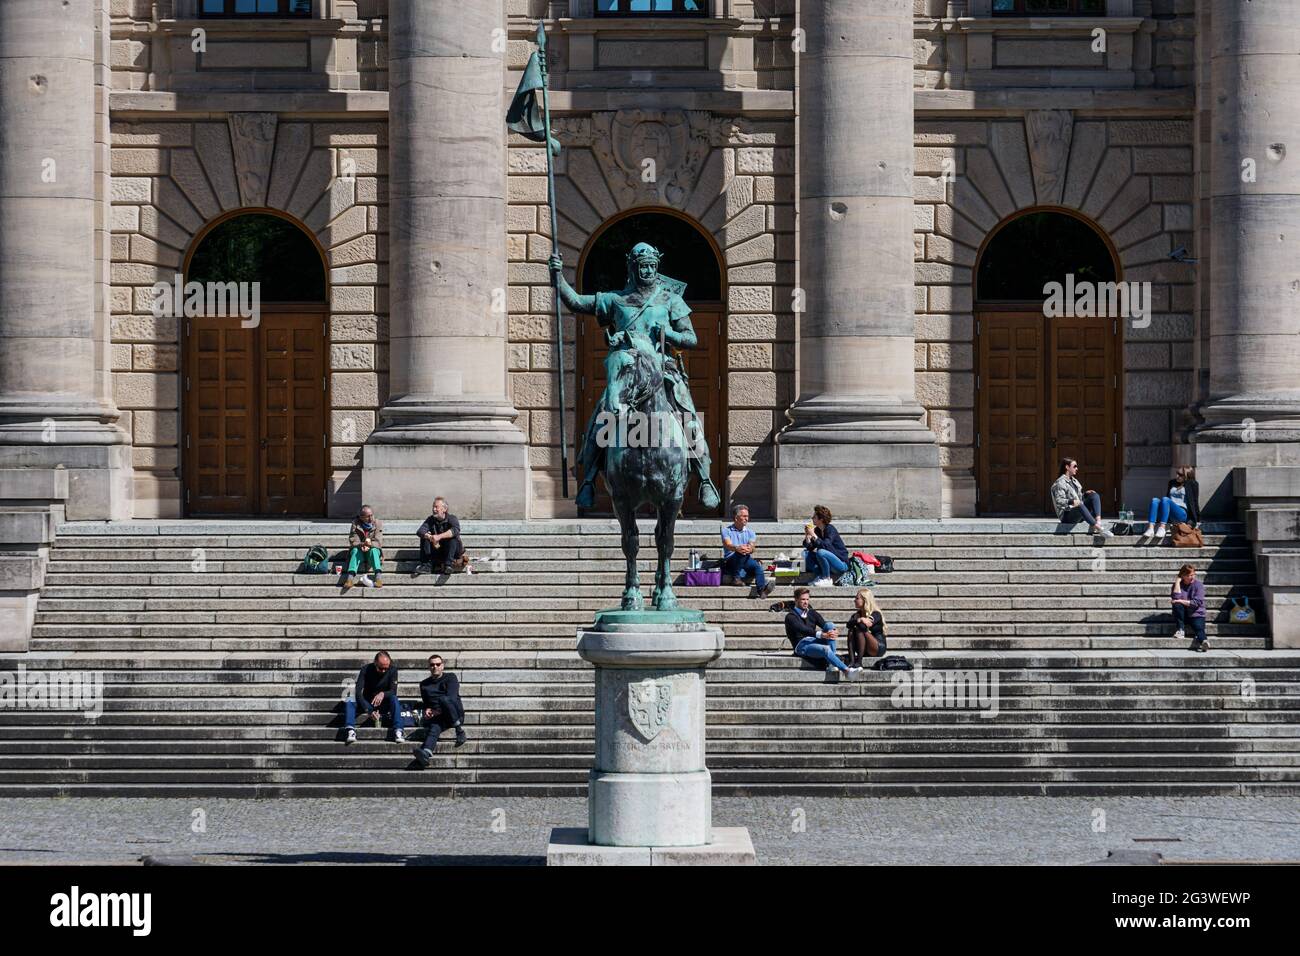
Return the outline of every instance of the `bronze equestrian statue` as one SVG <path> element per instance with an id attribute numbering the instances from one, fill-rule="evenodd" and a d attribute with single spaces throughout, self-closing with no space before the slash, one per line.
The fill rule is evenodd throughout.
<path id="1" fill-rule="evenodd" d="M 606 336 L 609 351 L 605 361 L 607 386 L 587 427 L 579 459 L 584 477 L 575 500 L 579 507 L 593 506 L 595 474 L 602 471 L 620 524 L 627 569 L 622 608 L 639 610 L 643 605 L 636 565 L 639 537 L 634 514 L 641 505 L 650 503 L 657 511 L 656 542 L 659 557 L 652 605 L 660 611 L 676 608 L 669 571 L 675 521 L 680 510 L 690 470 L 699 478 L 699 501 L 708 509 L 718 508 L 721 498 L 710 478 L 710 460 L 701 419 L 693 403 L 684 371 L 668 348 L 689 349 L 698 345 L 688 307 L 681 297 L 686 284 L 659 274 L 660 253 L 647 243 L 638 243 L 627 256 L 627 283 L 623 290 L 581 295 L 564 279 L 562 257 L 554 254 L 549 261 L 562 302 L 574 313 L 595 315 Z"/>

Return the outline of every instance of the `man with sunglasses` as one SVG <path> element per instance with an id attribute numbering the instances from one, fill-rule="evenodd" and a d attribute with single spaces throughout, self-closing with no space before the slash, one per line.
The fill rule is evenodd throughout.
<path id="1" fill-rule="evenodd" d="M 423 745 L 415 749 L 414 754 L 422 769 L 428 767 L 434 747 L 445 730 L 454 727 L 456 732 L 455 746 L 460 747 L 468 740 L 463 725 L 464 710 L 459 695 L 459 682 L 455 675 L 446 671 L 441 655 L 433 654 L 428 660 L 430 675 L 419 684 L 423 705 L 423 722 L 427 729 Z"/>

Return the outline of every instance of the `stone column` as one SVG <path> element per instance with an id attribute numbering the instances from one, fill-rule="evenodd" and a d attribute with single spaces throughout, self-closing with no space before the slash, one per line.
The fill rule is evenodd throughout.
<path id="1" fill-rule="evenodd" d="M 1300 105 L 1300 27 L 1294 3 L 1287 0 L 1213 0 L 1210 38 L 1212 104 L 1210 162 L 1211 262 L 1201 264 L 1210 281 L 1209 396 L 1198 411 L 1203 423 L 1191 434 L 1199 481 L 1212 511 L 1223 512 L 1232 505 L 1231 469 L 1241 465 L 1300 464 Z"/>
<path id="2" fill-rule="evenodd" d="M 506 144 L 503 57 L 495 31 L 506 28 L 503 0 L 411 0 L 390 6 L 389 35 L 390 117 L 390 398 L 381 412 L 381 427 L 371 435 L 363 453 L 363 497 L 385 518 L 425 516 L 434 493 L 445 495 L 459 517 L 524 518 L 528 495 L 527 451 L 506 386 Z"/>
<path id="3" fill-rule="evenodd" d="M 118 410 L 99 393 L 96 360 L 96 300 L 95 87 L 96 45 L 94 0 L 8 0 L 0 4 L 0 468 L 65 468 L 68 472 L 67 517 L 89 519 L 129 518 L 131 503 L 130 454 L 127 435 L 115 425 Z M 0 487 L 0 499 L 12 497 Z"/>
<path id="4" fill-rule="evenodd" d="M 942 498 L 938 448 L 914 394 L 913 75 L 912 0 L 874 0 L 870 4 L 809 0 L 802 5 L 801 23 L 808 45 L 800 60 L 800 166 L 799 257 L 803 310 L 799 315 L 800 396 L 787 413 L 791 423 L 778 435 L 776 495 L 779 518 L 803 518 L 818 503 L 845 517 L 939 517 Z"/>

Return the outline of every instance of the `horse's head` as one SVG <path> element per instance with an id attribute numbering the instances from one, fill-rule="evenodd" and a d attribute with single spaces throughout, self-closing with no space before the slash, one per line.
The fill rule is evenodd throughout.
<path id="1" fill-rule="evenodd" d="M 664 384 L 664 376 L 662 362 L 657 352 L 638 347 L 631 350 L 632 361 L 623 365 L 619 372 L 620 383 L 627 407 L 634 409 L 645 410 L 653 406 L 657 396 L 663 394 Z"/>

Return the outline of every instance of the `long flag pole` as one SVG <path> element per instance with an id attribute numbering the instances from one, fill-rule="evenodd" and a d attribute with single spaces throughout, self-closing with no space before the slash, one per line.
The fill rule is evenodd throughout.
<path id="1" fill-rule="evenodd" d="M 566 400 L 561 301 L 558 285 L 558 274 L 552 273 L 552 282 L 555 317 L 555 351 L 559 382 L 559 431 L 562 489 L 562 497 L 567 499 L 569 494 L 568 480 L 569 472 L 566 420 Z M 546 35 L 543 21 L 538 20 L 537 39 L 540 56 L 543 108 L 546 139 L 546 150 L 551 243 L 553 253 L 559 250 L 555 181 L 552 151 L 550 143 L 551 125 L 548 86 L 548 67 L 546 55 Z"/>

